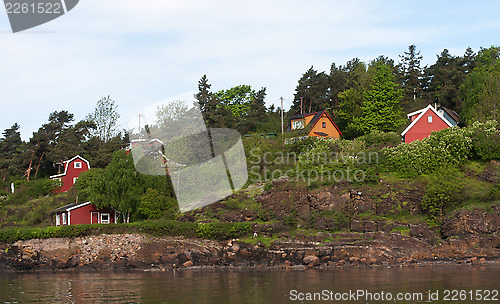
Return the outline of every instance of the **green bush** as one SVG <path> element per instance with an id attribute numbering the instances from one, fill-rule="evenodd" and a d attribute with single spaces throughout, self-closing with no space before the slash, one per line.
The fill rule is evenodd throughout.
<path id="1" fill-rule="evenodd" d="M 209 239 L 224 240 L 249 235 L 251 231 L 251 223 L 203 223 L 183 222 L 172 220 L 160 220 L 158 221 L 151 221 L 137 222 L 129 224 L 110 224 L 104 225 L 100 224 L 84 225 L 73 225 L 53 227 L 37 228 L 8 228 L 0 230 L 0 243 L 11 243 L 20 240 L 36 239 L 55 238 L 63 238 L 61 237 L 73 238 L 87 235 L 107 233 L 109 234 L 118 233 L 136 233 L 140 232 L 156 236 L 175 236 L 196 237 Z"/>
<path id="2" fill-rule="evenodd" d="M 484 128 L 477 128 L 472 132 L 474 158 L 479 159 L 484 161 L 493 160 L 500 160 L 500 130 L 493 128 L 486 129 Z"/>
<path id="3" fill-rule="evenodd" d="M 469 157 L 472 151 L 472 140 L 470 136 L 470 130 L 453 127 L 434 132 L 430 136 L 430 137 L 408 143 L 401 144 L 396 147 L 382 149 L 385 170 L 398 173 L 400 176 L 410 178 L 425 174 L 431 174 L 443 166 L 455 166 L 463 164 Z"/>
<path id="4" fill-rule="evenodd" d="M 424 195 L 422 201 L 422 208 L 429 214 L 431 222 L 435 224 L 439 224 L 445 212 L 445 209 L 451 207 L 459 201 L 460 193 L 464 186 L 461 180 L 463 178 L 463 174 L 458 169 L 450 167 L 444 167 L 429 177 L 429 181 Z"/>
<path id="5" fill-rule="evenodd" d="M 384 132 L 376 130 L 357 138 L 359 140 L 365 142 L 366 146 L 371 147 L 381 147 L 396 146 L 401 143 L 401 136 L 394 132 Z"/>

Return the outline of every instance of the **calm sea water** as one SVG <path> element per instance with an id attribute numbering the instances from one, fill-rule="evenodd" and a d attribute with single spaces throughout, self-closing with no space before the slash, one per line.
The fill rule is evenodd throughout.
<path id="1" fill-rule="evenodd" d="M 279 271 L 275 270 L 251 271 L 209 271 L 129 272 L 69 273 L 46 273 L 0 274 L 0 303 L 205 303 L 209 304 L 236 303 L 413 303 L 500 303 L 490 294 L 491 301 L 473 301 L 469 298 L 461 301 L 459 292 L 464 291 L 466 296 L 476 296 L 476 290 L 481 290 L 480 294 L 485 295 L 483 290 L 500 290 L 500 268 L 472 267 L 441 268 L 406 268 L 338 269 L 326 271 L 311 270 L 303 271 Z M 386 297 L 389 292 L 394 298 L 399 292 L 409 297 L 408 293 L 422 293 L 423 297 L 422 301 L 417 300 L 399 301 L 380 298 L 381 291 Z M 363 297 L 355 299 L 335 300 L 335 295 L 340 296 L 361 291 L 372 294 L 372 299 Z M 453 295 L 452 289 L 457 291 L 456 301 L 443 301 L 448 289 L 450 300 Z M 439 297 L 436 301 L 429 301 L 429 295 L 437 292 Z M 314 296 L 315 292 L 317 297 L 322 294 L 323 298 L 318 298 L 314 301 L 307 301 L 307 296 Z M 377 294 L 380 300 L 376 300 Z M 329 298 L 324 298 L 328 294 Z"/>

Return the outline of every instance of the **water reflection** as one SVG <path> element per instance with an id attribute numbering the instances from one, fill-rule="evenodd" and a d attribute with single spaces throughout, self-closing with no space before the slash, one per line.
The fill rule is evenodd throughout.
<path id="1" fill-rule="evenodd" d="M 421 292 L 427 295 L 429 290 L 460 289 L 470 290 L 481 289 L 499 289 L 500 268 L 463 267 L 458 268 L 348 269 L 337 269 L 333 271 L 319 271 L 313 270 L 300 272 L 288 271 L 195 271 L 161 272 L 75 273 L 46 273 L 0 274 L 0 303 L 199 303 L 203 304 L 226 303 L 290 303 L 290 289 L 302 292 L 320 292 L 325 289 L 337 292 L 362 289 L 372 292 Z"/>

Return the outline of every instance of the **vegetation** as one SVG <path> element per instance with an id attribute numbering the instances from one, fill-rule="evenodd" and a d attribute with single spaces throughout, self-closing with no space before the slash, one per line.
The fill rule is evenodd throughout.
<path id="1" fill-rule="evenodd" d="M 413 44 L 400 58 L 400 62 L 381 56 L 366 64 L 355 58 L 340 67 L 333 63 L 329 73 L 317 71 L 311 66 L 299 79 L 290 110 L 285 113 L 288 120 L 293 115 L 327 109 L 344 134 L 341 139 L 294 139 L 292 134 L 266 138 L 260 133 L 280 133 L 280 109 L 265 104 L 266 88 L 255 90 L 249 85 L 240 85 L 213 93 L 206 74 L 200 79 L 196 96 L 207 126 L 213 128 L 232 128 L 247 136 L 243 139 L 249 171 L 249 187 L 222 202 L 183 214 L 179 213 L 169 175 L 151 176 L 141 174 L 136 170 L 131 156 L 123 151 L 128 141 L 128 133 L 118 130 L 116 122 L 119 116 L 117 104 L 108 96 L 99 100 L 95 109 L 86 119 L 75 123 L 73 114 L 63 110 L 51 113 L 46 123 L 26 142 L 21 139 L 18 123 L 4 130 L 0 142 L 0 242 L 37 237 L 76 236 L 101 232 L 140 231 L 156 235 L 179 235 L 217 239 L 247 236 L 256 227 L 262 230 L 262 240 L 273 239 L 273 233 L 298 229 L 340 231 L 353 229 L 357 221 L 365 219 L 382 220 L 395 225 L 394 231 L 408 234 L 405 224 L 416 221 L 425 222 L 438 229 L 444 217 L 455 209 L 476 206 L 487 208 L 499 201 L 498 164 L 500 157 L 500 132 L 498 124 L 500 69 L 500 48 L 492 46 L 474 53 L 469 47 L 463 56 L 453 56 L 445 49 L 433 65 L 421 68 L 422 57 Z M 428 138 L 408 144 L 402 143 L 399 133 L 406 124 L 404 114 L 435 102 L 458 112 L 464 119 L 464 125 L 435 132 Z M 122 224 L 104 226 L 52 227 L 53 209 L 77 201 L 92 201 L 97 207 L 111 207 L 120 212 Z M 338 210 L 301 210 L 293 191 L 299 189 L 312 193 L 326 189 L 337 189 L 349 197 L 349 203 Z M 92 169 L 80 175 L 75 187 L 69 193 L 59 194 L 55 191 L 60 185 L 46 178 L 61 171 L 61 162 L 78 154 L 91 161 Z M 158 125 L 187 109 L 180 103 L 158 109 Z M 372 210 L 360 212 L 355 197 L 349 190 L 364 192 L 373 202 Z M 286 198 L 272 198 L 279 187 L 289 187 Z M 412 205 L 407 196 L 417 192 L 418 204 Z M 267 204 L 261 199 L 268 194 L 275 206 Z M 287 180 L 284 186 L 275 180 Z"/>

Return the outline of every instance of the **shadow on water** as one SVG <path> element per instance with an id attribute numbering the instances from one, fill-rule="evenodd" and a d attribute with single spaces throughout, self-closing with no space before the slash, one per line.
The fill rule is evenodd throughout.
<path id="1" fill-rule="evenodd" d="M 424 301 L 407 301 L 407 303 L 428 302 L 429 292 L 440 292 L 440 300 L 431 303 L 441 303 L 445 290 L 488 290 L 500 289 L 500 268 L 474 267 L 457 267 L 447 268 L 405 268 L 337 269 L 333 271 L 201 271 L 193 270 L 158 272 L 43 273 L 0 274 L 0 303 L 204 303 L 208 304 L 229 303 L 299 303 L 303 301 L 291 301 L 301 293 L 305 297 L 310 293 L 333 292 L 328 294 L 356 292 L 360 290 L 373 293 L 422 293 Z M 304 303 L 393 303 L 402 301 L 368 301 L 364 298 L 358 298 L 358 301 L 335 301 L 332 297 L 332 301 L 304 301 Z M 474 303 L 469 300 L 461 303 Z"/>

